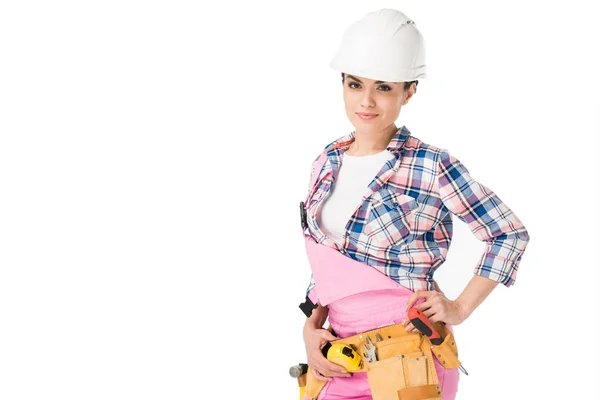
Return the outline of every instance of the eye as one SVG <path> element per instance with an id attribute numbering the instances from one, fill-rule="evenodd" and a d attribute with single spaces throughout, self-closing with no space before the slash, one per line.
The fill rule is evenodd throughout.
<path id="1" fill-rule="evenodd" d="M 355 82 L 348 82 L 348 87 L 350 87 L 352 89 L 359 89 L 361 85 Z M 386 84 L 379 86 L 378 89 L 386 92 L 392 90 L 392 88 L 388 85 L 384 85 Z"/>

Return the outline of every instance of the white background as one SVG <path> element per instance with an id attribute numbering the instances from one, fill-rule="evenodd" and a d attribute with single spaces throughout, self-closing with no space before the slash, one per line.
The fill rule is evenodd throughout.
<path id="1" fill-rule="evenodd" d="M 213 6 L 191 1 L 5 2 L 0 6 L 0 399 L 198 399 L 215 398 L 297 399 L 297 385 L 287 368 L 305 359 L 301 329 L 305 318 L 299 309 L 310 275 L 299 227 L 298 202 L 304 198 L 312 161 L 327 143 L 353 130 L 344 113 L 340 75 L 327 67 L 348 24 L 381 7 L 397 8 L 415 20 L 427 43 L 429 78 L 419 83 L 417 93 L 398 119 L 424 142 L 447 149 L 466 165 L 474 178 L 495 191 L 526 225 L 531 237 L 513 288 L 498 287 L 467 321 L 456 327 L 460 357 L 471 376 L 461 376 L 458 399 L 600 398 L 595 384 L 598 372 L 598 145 L 599 123 L 598 2 L 585 1 L 555 2 L 398 1 L 222 2 Z M 449 258 L 436 276 L 447 295 L 455 299 L 467 283 L 484 247 L 457 218 Z"/>

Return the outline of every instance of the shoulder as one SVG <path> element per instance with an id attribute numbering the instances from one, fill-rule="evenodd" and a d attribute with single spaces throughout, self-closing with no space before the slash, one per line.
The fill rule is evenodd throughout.
<path id="1" fill-rule="evenodd" d="M 330 150 L 337 146 L 343 146 L 353 139 L 353 132 L 351 132 L 340 137 L 329 143 L 324 147 L 323 152 L 326 153 Z"/>
<path id="2" fill-rule="evenodd" d="M 429 160 L 433 162 L 438 162 L 445 152 L 447 155 L 447 149 L 446 149 L 427 143 L 415 136 L 411 135 L 406 141 L 403 147 L 405 151 L 404 156 L 418 160 Z"/>
<path id="3" fill-rule="evenodd" d="M 466 166 L 456 157 L 454 153 L 445 148 L 440 147 L 426 143 L 416 137 L 410 137 L 405 144 L 407 150 L 404 156 L 409 159 L 408 163 L 411 165 L 418 165 L 424 167 L 424 171 L 429 171 L 433 174 L 438 176 L 443 175 L 450 178 L 455 179 L 466 176 L 470 173 Z"/>
<path id="4" fill-rule="evenodd" d="M 314 158 L 312 162 L 312 171 L 313 169 L 313 172 L 315 167 L 322 157 L 326 157 L 328 152 L 336 146 L 348 141 L 352 138 L 352 134 L 347 134 L 345 135 L 340 137 L 336 139 L 324 146 L 322 151 L 317 155 Z"/>

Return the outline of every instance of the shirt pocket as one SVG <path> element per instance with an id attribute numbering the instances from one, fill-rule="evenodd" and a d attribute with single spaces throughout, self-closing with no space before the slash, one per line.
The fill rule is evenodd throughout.
<path id="1" fill-rule="evenodd" d="M 414 225 L 415 211 L 418 206 L 416 199 L 405 194 L 395 193 L 386 189 L 381 191 L 375 192 L 371 195 L 369 209 L 366 223 L 364 227 L 364 232 L 370 240 L 370 244 L 379 248 L 387 248 L 394 245 L 402 245 L 408 242 L 412 233 Z"/>

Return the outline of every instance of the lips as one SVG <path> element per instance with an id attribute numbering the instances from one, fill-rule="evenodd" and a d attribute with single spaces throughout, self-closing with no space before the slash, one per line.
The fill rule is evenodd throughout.
<path id="1" fill-rule="evenodd" d="M 376 117 L 379 114 L 367 113 L 357 113 L 358 117 L 362 119 L 363 120 L 370 120 Z"/>

